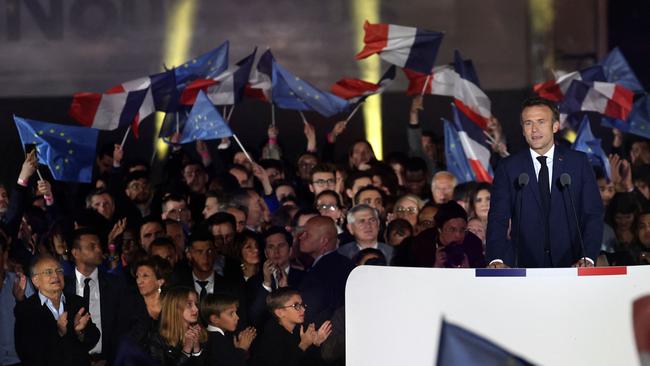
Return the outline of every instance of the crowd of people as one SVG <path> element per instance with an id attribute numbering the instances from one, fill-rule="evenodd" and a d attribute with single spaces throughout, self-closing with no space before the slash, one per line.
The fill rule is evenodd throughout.
<path id="1" fill-rule="evenodd" d="M 149 164 L 132 158 L 119 144 L 106 147 L 97 154 L 93 184 L 67 184 L 39 179 L 34 152 L 27 154 L 16 182 L 0 185 L 0 365 L 311 365 L 336 365 L 345 363 L 345 283 L 355 265 L 467 268 L 480 268 L 495 263 L 485 251 L 492 187 L 489 183 L 461 182 L 446 169 L 442 140 L 419 125 L 422 96 L 414 97 L 406 124 L 409 152 L 392 152 L 379 162 L 367 140 L 359 140 L 350 147 L 346 161 L 334 161 L 334 148 L 347 123 L 337 121 L 323 146 L 318 146 L 314 127 L 305 122 L 306 148 L 294 162 L 283 158 L 278 127 L 268 127 L 268 140 L 252 160 L 234 145 L 200 142 L 179 146 L 174 135 L 162 179 L 153 182 Z M 648 140 L 625 136 L 614 129 L 610 178 L 597 168 L 595 174 L 604 210 L 602 243 L 596 266 L 649 264 L 650 260 L 650 145 Z M 509 153 L 501 125 L 494 117 L 488 126 L 496 171 Z"/>

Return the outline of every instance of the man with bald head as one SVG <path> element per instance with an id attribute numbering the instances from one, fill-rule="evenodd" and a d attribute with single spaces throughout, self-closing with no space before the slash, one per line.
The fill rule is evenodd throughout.
<path id="1" fill-rule="evenodd" d="M 300 250 L 314 258 L 314 262 L 307 272 L 299 288 L 303 300 L 307 305 L 305 316 L 305 323 L 315 323 L 317 328 L 325 321 L 331 318 L 335 310 L 344 305 L 345 286 L 348 276 L 354 267 L 353 263 L 347 258 L 337 252 L 338 243 L 336 226 L 331 218 L 323 216 L 314 216 L 305 223 L 304 231 L 299 235 Z"/>
<path id="2" fill-rule="evenodd" d="M 37 259 L 32 267 L 32 282 L 39 292 L 26 300 L 18 303 L 14 309 L 16 321 L 15 326 L 16 349 L 23 365 L 47 366 L 52 365 L 90 365 L 90 357 L 88 352 L 97 344 L 100 338 L 100 332 L 93 323 L 81 297 L 71 294 L 63 295 L 64 282 L 63 269 L 56 259 L 49 257 L 42 257 Z"/>

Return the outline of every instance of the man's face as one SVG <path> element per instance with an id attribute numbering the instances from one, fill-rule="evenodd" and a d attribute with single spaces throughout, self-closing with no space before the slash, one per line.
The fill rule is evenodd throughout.
<path id="1" fill-rule="evenodd" d="M 230 223 L 224 223 L 212 225 L 211 230 L 212 234 L 214 238 L 214 243 L 216 248 L 218 252 L 223 253 L 226 248 L 232 248 L 234 245 L 234 241 L 235 233 L 233 228 Z"/>
<path id="2" fill-rule="evenodd" d="M 98 156 L 96 160 L 98 167 L 101 173 L 105 172 L 110 171 L 111 168 L 113 164 L 113 159 L 111 155 L 101 155 L 103 156 Z"/>
<path id="3" fill-rule="evenodd" d="M 270 235 L 266 239 L 265 254 L 267 258 L 280 268 L 285 268 L 289 263 L 290 251 L 290 247 L 286 239 L 284 234 L 280 233 Z"/>
<path id="4" fill-rule="evenodd" d="M 639 240 L 646 248 L 650 248 L 650 214 L 645 214 L 640 216 L 638 224 L 638 234 Z"/>
<path id="5" fill-rule="evenodd" d="M 305 312 L 305 308 L 301 305 L 303 305 L 303 301 L 300 295 L 293 295 L 288 301 L 284 303 L 281 309 L 276 310 L 276 314 L 278 314 L 281 319 L 283 319 L 289 323 L 295 325 L 304 323 Z"/>
<path id="6" fill-rule="evenodd" d="M 259 194 L 255 192 L 249 191 L 248 210 L 248 214 L 246 224 L 252 227 L 256 227 L 260 226 L 262 222 L 267 222 L 270 218 L 270 214 L 267 207 L 265 202 Z"/>
<path id="7" fill-rule="evenodd" d="M 434 217 L 438 210 L 436 207 L 428 206 L 422 209 L 418 215 L 417 230 L 420 232 L 435 226 L 435 222 Z"/>
<path id="8" fill-rule="evenodd" d="M 308 181 L 310 178 L 310 174 L 313 167 L 317 165 L 317 159 L 310 155 L 303 155 L 298 161 L 298 171 L 300 178 L 304 181 Z"/>
<path id="9" fill-rule="evenodd" d="M 185 166 L 183 170 L 183 177 L 186 184 L 190 189 L 191 191 L 196 192 L 202 193 L 205 189 L 208 180 L 208 176 L 200 166 L 194 164 Z"/>
<path id="10" fill-rule="evenodd" d="M 465 219 L 459 218 L 455 218 L 449 220 L 445 222 L 440 230 L 439 241 L 443 246 L 447 246 L 451 244 L 460 244 L 464 240 L 467 227 L 467 223 Z"/>
<path id="11" fill-rule="evenodd" d="M 426 176 L 425 172 L 418 170 L 416 171 L 406 170 L 405 175 L 405 185 L 409 193 L 421 196 L 424 191 L 426 184 Z"/>
<path id="12" fill-rule="evenodd" d="M 597 183 L 599 188 L 601 199 L 603 203 L 603 205 L 607 206 L 615 194 L 615 190 L 614 185 L 611 181 L 609 184 L 605 178 L 601 178 L 596 181 L 598 182 Z"/>
<path id="13" fill-rule="evenodd" d="M 227 212 L 234 216 L 236 220 L 236 232 L 241 233 L 245 228 L 247 220 L 246 215 L 244 212 L 236 208 L 229 208 L 228 207 Z"/>
<path id="14" fill-rule="evenodd" d="M 182 225 L 177 223 L 171 224 L 165 224 L 165 231 L 166 235 L 172 239 L 176 248 L 176 253 L 179 258 L 185 250 L 185 235 L 183 231 Z"/>
<path id="15" fill-rule="evenodd" d="M 218 212 L 218 201 L 216 197 L 208 197 L 207 196 L 202 214 L 206 220 L 209 217 Z"/>
<path id="16" fill-rule="evenodd" d="M 350 162 L 354 167 L 358 167 L 361 163 L 368 163 L 372 159 L 373 155 L 371 150 L 367 143 L 363 142 L 357 142 L 353 147 L 352 152 L 350 158 Z"/>
<path id="17" fill-rule="evenodd" d="M 421 139 L 421 144 L 424 151 L 426 155 L 430 158 L 435 161 L 436 155 L 436 146 L 430 136 L 422 136 Z"/>
<path id="18" fill-rule="evenodd" d="M 47 296 L 51 296 L 62 293 L 64 286 L 64 280 L 63 269 L 56 260 L 47 259 L 40 262 L 34 269 L 35 274 L 32 278 L 34 286 L 42 293 Z"/>
<path id="19" fill-rule="evenodd" d="M 443 176 L 436 179 L 432 182 L 432 194 L 435 204 L 441 204 L 445 203 L 449 201 L 453 198 L 453 193 L 454 187 L 452 179 Z"/>
<path id="20" fill-rule="evenodd" d="M 94 210 L 100 214 L 108 220 L 112 218 L 115 209 L 113 201 L 109 194 L 105 193 L 100 194 L 92 196 L 91 199 L 91 206 Z"/>
<path id="21" fill-rule="evenodd" d="M 248 172 L 252 172 L 252 165 L 251 163 L 243 152 L 240 151 L 234 154 L 233 161 L 234 163 L 243 166 L 247 169 Z"/>
<path id="22" fill-rule="evenodd" d="M 363 243 L 372 242 L 376 241 L 379 231 L 379 222 L 378 218 L 374 216 L 373 212 L 369 210 L 363 210 L 354 214 L 354 223 L 348 225 L 349 232 L 355 237 L 355 241 Z"/>
<path id="23" fill-rule="evenodd" d="M 150 187 L 148 182 L 146 178 L 142 178 L 130 181 L 125 191 L 128 198 L 132 201 L 137 204 L 142 204 L 147 203 L 149 199 L 151 194 Z"/>
<path id="24" fill-rule="evenodd" d="M 352 186 L 347 195 L 351 198 L 353 198 L 360 189 L 367 186 L 372 185 L 372 179 L 368 177 L 362 177 L 355 180 L 354 181 Z"/>
<path id="25" fill-rule="evenodd" d="M 383 199 L 380 193 L 373 189 L 369 189 L 359 194 L 358 204 L 365 204 L 376 209 L 383 218 L 384 213 L 385 209 L 384 211 Z"/>
<path id="26" fill-rule="evenodd" d="M 239 317 L 237 313 L 237 306 L 233 304 L 228 306 L 222 311 L 220 312 L 219 316 L 215 316 L 218 327 L 224 330 L 231 332 L 235 331 L 238 323 Z"/>
<path id="27" fill-rule="evenodd" d="M 265 169 L 266 172 L 269 178 L 270 183 L 272 184 L 276 182 L 277 181 L 282 180 L 284 179 L 284 175 L 281 171 L 274 167 L 270 167 Z"/>
<path id="28" fill-rule="evenodd" d="M 318 228 L 316 226 L 313 222 L 307 222 L 305 225 L 304 230 L 299 236 L 299 241 L 300 251 L 309 255 L 315 258 L 319 255 L 321 250 L 323 246 L 320 240 L 320 236 L 318 232 Z"/>
<path id="29" fill-rule="evenodd" d="M 316 207 L 322 216 L 327 216 L 331 218 L 336 222 L 340 219 L 343 213 L 338 205 L 336 197 L 330 194 L 322 194 L 318 199 L 316 203 Z"/>
<path id="30" fill-rule="evenodd" d="M 311 183 L 309 185 L 311 193 L 312 191 L 316 195 L 325 190 L 335 190 L 336 186 L 336 181 L 335 174 L 328 172 L 318 172 L 313 174 Z"/>
<path id="31" fill-rule="evenodd" d="M 175 250 L 166 245 L 165 246 L 159 245 L 151 248 L 150 256 L 158 256 L 166 260 L 171 264 L 172 268 L 176 265 L 177 257 Z"/>
<path id="32" fill-rule="evenodd" d="M 633 164 L 650 164 L 650 147 L 647 141 L 639 141 L 632 144 L 631 148 L 630 153 L 631 160 Z"/>
<path id="33" fill-rule="evenodd" d="M 189 252 L 189 259 L 193 269 L 197 272 L 210 273 L 213 269 L 214 261 L 215 257 L 212 243 L 208 241 L 196 241 L 192 243 Z"/>
<path id="34" fill-rule="evenodd" d="M 159 223 L 155 222 L 149 222 L 142 225 L 140 229 L 140 241 L 142 248 L 148 251 L 150 243 L 156 238 L 160 237 L 164 235 L 164 231 L 162 227 Z"/>
<path id="35" fill-rule="evenodd" d="M 229 171 L 230 174 L 235 177 L 239 184 L 241 188 L 250 188 L 249 179 L 249 174 L 241 169 L 237 168 L 231 168 Z"/>
<path id="36" fill-rule="evenodd" d="M 0 186 L 0 214 L 4 214 L 7 210 L 9 201 L 9 197 L 6 189 L 4 186 Z"/>
<path id="37" fill-rule="evenodd" d="M 541 155 L 545 154 L 552 146 L 554 142 L 554 133 L 558 131 L 560 125 L 558 121 L 553 121 L 553 114 L 550 108 L 546 106 L 532 106 L 524 109 L 521 116 L 523 133 L 526 141 L 531 149 Z"/>
<path id="38" fill-rule="evenodd" d="M 173 220 L 187 224 L 191 221 L 191 210 L 187 209 L 187 205 L 185 201 L 167 201 L 165 204 L 164 211 L 161 216 L 163 220 L 169 219 Z"/>
<path id="39" fill-rule="evenodd" d="M 99 238 L 95 235 L 86 234 L 81 236 L 79 242 L 79 248 L 73 248 L 72 253 L 78 266 L 82 264 L 90 268 L 96 268 L 103 262 L 103 254 Z"/>

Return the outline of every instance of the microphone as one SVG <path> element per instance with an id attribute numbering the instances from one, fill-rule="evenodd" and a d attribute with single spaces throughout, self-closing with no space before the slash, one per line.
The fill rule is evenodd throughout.
<path id="1" fill-rule="evenodd" d="M 581 259 L 586 258 L 584 244 L 575 206 L 572 191 L 570 190 L 571 182 L 572 181 L 571 176 L 567 173 L 562 173 L 560 176 L 560 181 L 561 187 L 569 193 L 570 202 L 576 226 L 578 232 L 578 236 L 580 245 L 581 255 Z"/>
<path id="2" fill-rule="evenodd" d="M 519 175 L 517 182 L 518 188 L 517 195 L 517 199 L 519 202 L 517 215 L 516 215 L 518 219 L 517 228 L 516 243 L 514 248 L 515 250 L 514 268 L 518 268 L 519 256 L 519 248 L 521 237 L 521 215 L 523 208 L 523 203 L 522 192 L 524 187 L 528 184 L 530 179 L 528 174 L 524 172 Z"/>

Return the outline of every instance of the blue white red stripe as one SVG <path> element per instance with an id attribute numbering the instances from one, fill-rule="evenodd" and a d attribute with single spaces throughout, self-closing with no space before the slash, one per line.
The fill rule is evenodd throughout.
<path id="1" fill-rule="evenodd" d="M 481 128 L 471 121 L 454 105 L 452 107 L 454 115 L 454 122 L 458 131 L 458 135 L 466 157 L 475 177 L 476 181 L 492 183 L 493 179 L 493 175 L 491 171 L 490 162 L 491 153 L 487 143 L 486 138 Z"/>
<path id="2" fill-rule="evenodd" d="M 387 70 L 381 78 L 378 83 L 371 83 L 358 79 L 348 78 L 344 78 L 336 82 L 331 88 L 332 93 L 344 99 L 346 99 L 352 103 L 356 103 L 371 95 L 377 94 L 383 92 L 390 84 L 394 79 L 396 75 L 396 67 L 393 65 Z"/>
<path id="3" fill-rule="evenodd" d="M 574 80 L 568 90 L 564 99 L 559 106 L 560 111 L 564 116 L 572 113 L 581 112 L 596 112 L 611 118 L 622 120 L 627 120 L 628 116 L 632 110 L 634 93 L 620 85 L 611 83 L 599 82 L 588 83 L 577 80 Z"/>
<path id="4" fill-rule="evenodd" d="M 535 84 L 533 88 L 536 93 L 541 97 L 558 102 L 563 99 L 571 84 L 575 80 L 592 82 L 593 81 L 605 81 L 605 76 L 603 67 L 599 65 L 595 65 L 581 70 L 559 75 L 554 79 L 541 83 Z"/>
<path id="5" fill-rule="evenodd" d="M 475 269 L 475 277 L 525 277 L 568 276 L 614 276 L 627 275 L 627 267 L 618 267 L 590 267 L 568 268 L 556 269 L 553 271 L 547 271 L 540 269 L 536 269 L 528 270 L 524 268 L 506 268 L 502 269 L 486 268 L 479 268 Z"/>

